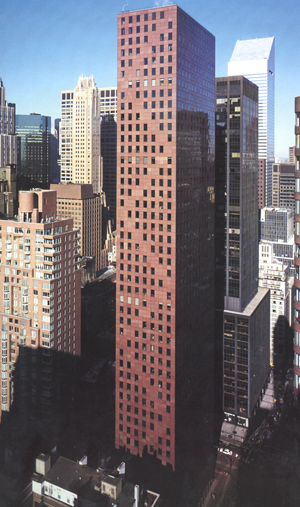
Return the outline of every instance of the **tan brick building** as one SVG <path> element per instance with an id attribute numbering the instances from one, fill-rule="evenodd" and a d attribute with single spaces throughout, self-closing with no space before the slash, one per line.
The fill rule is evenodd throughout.
<path id="1" fill-rule="evenodd" d="M 55 350 L 80 356 L 81 348 L 81 319 L 80 274 L 78 267 L 78 233 L 73 227 L 73 219 L 56 219 L 56 191 L 35 189 L 30 191 L 19 191 L 19 212 L 18 219 L 0 220 L 0 283 L 2 294 L 0 301 L 1 352 L 1 410 L 9 411 L 13 398 L 12 372 L 19 356 L 20 350 L 24 347 L 35 349 L 41 348 L 51 364 L 51 351 Z"/>
<path id="2" fill-rule="evenodd" d="M 95 258 L 95 268 L 97 272 L 101 267 L 102 227 L 102 221 L 103 195 L 93 193 L 93 188 L 92 184 L 64 184 L 51 184 L 50 189 L 57 191 L 57 216 L 65 218 L 73 218 L 74 224 L 74 228 L 79 229 L 79 241 L 80 255 Z"/>

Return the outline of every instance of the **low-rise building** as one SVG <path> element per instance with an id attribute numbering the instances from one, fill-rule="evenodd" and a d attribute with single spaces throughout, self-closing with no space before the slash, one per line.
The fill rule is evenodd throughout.
<path id="1" fill-rule="evenodd" d="M 95 470 L 83 464 L 86 460 L 75 462 L 69 460 L 63 457 L 59 457 L 57 461 L 51 467 L 51 457 L 41 453 L 36 460 L 36 470 L 32 477 L 33 505 L 39 505 L 42 500 L 45 507 L 60 507 L 64 505 L 72 506 L 91 507 L 141 507 L 145 505 L 148 507 L 158 506 L 160 502 L 160 495 L 127 482 L 124 480 L 125 468 L 124 462 L 116 470 L 111 470 L 99 468 Z"/>

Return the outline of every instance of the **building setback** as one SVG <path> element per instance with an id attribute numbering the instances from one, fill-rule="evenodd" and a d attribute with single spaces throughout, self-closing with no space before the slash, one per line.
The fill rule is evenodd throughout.
<path id="1" fill-rule="evenodd" d="M 272 163 L 274 162 L 275 122 L 275 41 L 273 36 L 268 38 L 259 38 L 251 40 L 238 40 L 236 44 L 228 66 L 228 76 L 243 75 L 259 87 L 258 124 L 258 159 L 263 159 L 266 161 L 265 172 L 265 200 L 261 207 L 270 206 L 272 202 Z M 258 189 L 261 189 L 260 184 Z"/>
<path id="2" fill-rule="evenodd" d="M 258 87 L 243 76 L 216 78 L 216 263 L 216 299 L 219 327 L 218 332 L 223 334 L 223 409 L 225 416 L 225 422 L 247 427 L 269 373 L 269 291 L 258 287 L 258 255 L 257 186 L 258 170 L 257 147 L 258 115 Z M 224 319 L 221 323 L 222 310 Z"/>
<path id="3" fill-rule="evenodd" d="M 61 182 L 65 183 L 70 182 L 81 184 L 92 184 L 94 193 L 99 193 L 102 188 L 102 175 L 100 151 L 100 101 L 99 92 L 96 86 L 93 76 L 89 77 L 80 76 L 78 83 L 75 90 L 61 92 L 61 117 L 59 145 L 60 149 L 61 171 Z"/>
<path id="4" fill-rule="evenodd" d="M 116 447 L 124 447 L 133 454 L 141 454 L 146 450 L 175 469 L 184 453 L 192 463 L 192 456 L 205 459 L 212 443 L 213 379 L 213 301 L 214 203 L 214 75 L 215 41 L 213 36 L 176 5 L 131 12 L 124 12 L 118 16 L 118 82 L 117 219 L 118 241 L 117 245 L 116 374 Z"/>
<path id="5" fill-rule="evenodd" d="M 58 217 L 65 218 L 73 218 L 74 228 L 78 229 L 79 235 L 79 246 L 80 256 L 95 257 L 95 267 L 96 271 L 101 269 L 102 228 L 102 218 L 103 196 L 93 193 L 93 189 L 92 184 L 73 184 L 53 184 L 50 186 L 51 190 L 55 190 L 57 194 L 57 208 L 56 212 Z"/>
<path id="6" fill-rule="evenodd" d="M 81 346 L 80 315 L 80 272 L 77 268 L 78 245 L 77 232 L 73 228 L 73 219 L 55 219 L 56 201 L 56 192 L 37 189 L 33 191 L 19 191 L 19 213 L 17 219 L 0 220 L 1 238 L 1 265 L 0 278 L 3 296 L 0 303 L 1 349 L 2 362 L 1 367 L 2 380 L 1 387 L 1 411 L 9 411 L 13 398 L 12 372 L 22 350 L 26 348 L 36 349 L 41 348 L 50 366 L 52 351 L 62 351 L 69 354 L 80 355 Z"/>

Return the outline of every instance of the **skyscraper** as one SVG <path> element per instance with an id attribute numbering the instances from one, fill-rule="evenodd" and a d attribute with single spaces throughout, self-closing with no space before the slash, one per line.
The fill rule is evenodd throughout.
<path id="1" fill-rule="evenodd" d="M 3 245 L 2 249 L 0 278 L 3 295 L 0 305 L 1 347 L 2 362 L 1 367 L 1 411 L 8 411 L 13 401 L 12 372 L 23 347 L 36 349 L 42 348 L 44 354 L 48 356 L 48 365 L 51 365 L 51 351 L 55 350 L 80 356 L 81 342 L 80 319 L 80 273 L 77 260 L 77 233 L 73 228 L 73 219 L 55 219 L 56 201 L 56 192 L 52 191 L 35 190 L 19 192 L 19 212 L 18 219 L 0 221 Z"/>
<path id="2" fill-rule="evenodd" d="M 258 125 L 258 158 L 266 160 L 265 201 L 261 207 L 270 206 L 272 202 L 272 163 L 274 163 L 274 151 L 275 105 L 275 46 L 274 37 L 241 41 L 239 39 L 236 44 L 230 61 L 228 64 L 228 76 L 243 75 L 258 86 L 259 90 Z"/>
<path id="3" fill-rule="evenodd" d="M 103 159 L 103 187 L 106 197 L 107 205 L 109 208 L 111 221 L 113 225 L 113 229 L 115 229 L 116 219 L 116 175 L 117 153 L 117 88 L 99 88 L 101 104 L 101 155 Z"/>
<path id="4" fill-rule="evenodd" d="M 124 12 L 118 16 L 118 81 L 117 222 L 118 238 L 117 255 L 118 275 L 117 279 L 116 382 L 116 447 L 125 447 L 132 453 L 141 455 L 144 450 L 156 455 L 164 465 L 178 466 L 182 455 L 204 457 L 212 443 L 213 378 L 213 274 L 214 230 L 214 73 L 215 41 L 212 35 L 176 5 L 131 12 Z"/>
<path id="5" fill-rule="evenodd" d="M 269 291 L 258 287 L 258 257 L 257 184 L 258 170 L 257 147 L 258 113 L 258 87 L 241 75 L 216 79 L 216 288 L 216 299 L 217 309 L 223 311 L 223 406 L 225 421 L 247 427 L 269 372 Z"/>
<path id="6" fill-rule="evenodd" d="M 8 103 L 5 99 L 5 88 L 2 80 L 0 76 L 0 167 L 5 167 L 9 164 L 17 164 L 18 144 L 18 138 L 15 134 L 15 104 Z"/>
<path id="7" fill-rule="evenodd" d="M 28 190 L 35 186 L 41 186 L 46 189 L 50 183 L 51 175 L 51 117 L 41 115 L 34 113 L 28 115 L 16 115 L 16 132 L 20 139 L 19 165 L 20 187 Z"/>
<path id="8" fill-rule="evenodd" d="M 296 143 L 295 148 L 295 156 L 296 160 L 295 169 L 295 278 L 294 282 L 295 286 L 295 294 L 294 305 L 295 309 L 294 314 L 294 394 L 298 404 L 299 403 L 300 385 L 300 97 L 295 97 L 295 139 Z"/>
<path id="9" fill-rule="evenodd" d="M 62 91 L 61 99 L 60 151 L 61 163 L 61 182 L 86 183 L 92 183 L 94 193 L 99 193 L 102 188 L 102 178 L 100 148 L 100 96 L 93 77 L 86 77 L 80 76 L 78 83 L 74 91 Z"/>

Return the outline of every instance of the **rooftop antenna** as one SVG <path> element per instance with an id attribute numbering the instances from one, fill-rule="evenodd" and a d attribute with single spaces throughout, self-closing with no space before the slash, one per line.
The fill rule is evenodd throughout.
<path id="1" fill-rule="evenodd" d="M 125 12 L 125 7 L 129 5 L 127 4 L 126 3 L 123 7 L 122 13 L 123 12 Z"/>

